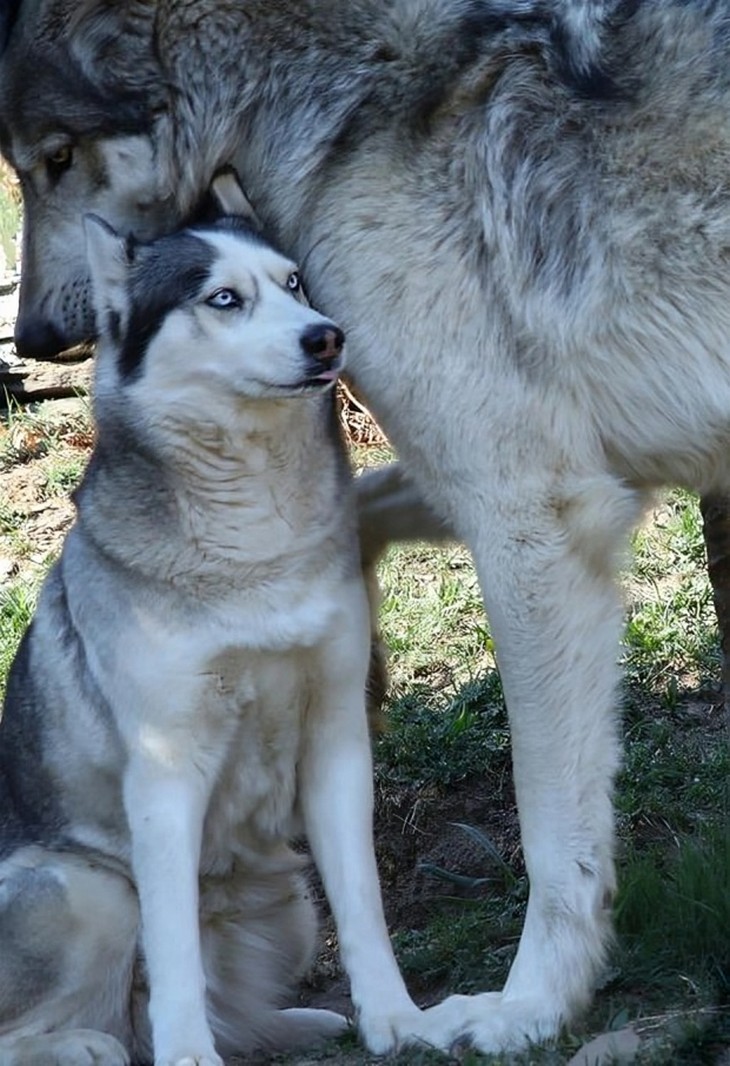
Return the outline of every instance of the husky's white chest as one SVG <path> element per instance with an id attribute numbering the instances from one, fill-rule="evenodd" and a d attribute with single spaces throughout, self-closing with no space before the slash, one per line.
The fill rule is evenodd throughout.
<path id="1" fill-rule="evenodd" d="M 218 750 L 217 768 L 205 824 L 202 864 L 203 872 L 223 873 L 233 857 L 292 836 L 296 831 L 296 771 L 311 701 L 316 698 L 314 679 L 305 649 L 295 649 L 285 653 L 247 653 L 243 656 L 229 653 L 218 662 L 205 700 L 205 712 L 211 741 Z"/>
<path id="2" fill-rule="evenodd" d="M 292 835 L 295 830 L 296 769 L 309 707 L 316 704 L 323 681 L 324 648 L 336 624 L 340 609 L 329 587 L 266 609 L 258 597 L 244 607 L 222 604 L 212 611 L 201 610 L 194 626 L 139 614 L 116 650 L 124 657 L 125 712 L 119 724 L 131 756 L 136 752 L 159 766 L 161 773 L 199 774 L 209 795 L 204 836 L 202 867 L 205 872 L 224 872 L 235 855 L 263 848 Z"/>

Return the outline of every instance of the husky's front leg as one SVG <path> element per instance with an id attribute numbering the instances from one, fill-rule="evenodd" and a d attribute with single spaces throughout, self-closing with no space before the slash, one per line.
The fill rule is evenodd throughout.
<path id="1" fill-rule="evenodd" d="M 150 1018 L 152 1027 L 155 1066 L 224 1066 L 217 1054 L 206 1015 L 205 980 L 200 947 L 198 883 L 202 828 L 208 800 L 208 788 L 202 774 L 190 763 L 173 770 L 142 754 L 132 754 L 124 779 L 124 802 L 132 839 L 132 861 L 142 914 L 143 944 L 150 985 Z"/>
<path id="2" fill-rule="evenodd" d="M 351 983 L 351 995 L 361 1035 L 371 1052 L 382 1054 L 394 1049 L 401 1043 L 416 1040 L 422 1015 L 409 996 L 397 966 L 385 924 L 373 844 L 372 825 L 373 790 L 371 753 L 364 703 L 369 641 L 366 606 L 360 584 L 352 587 L 352 597 L 342 596 L 347 619 L 321 655 L 322 680 L 318 706 L 311 708 L 300 767 L 300 802 L 310 846 L 335 918 L 343 964 Z"/>

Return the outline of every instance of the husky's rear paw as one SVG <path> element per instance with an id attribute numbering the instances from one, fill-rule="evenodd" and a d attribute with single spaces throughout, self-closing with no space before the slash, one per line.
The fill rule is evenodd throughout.
<path id="1" fill-rule="evenodd" d="M 94 1030 L 76 1029 L 20 1038 L 6 1048 L 0 1040 L 0 1066 L 129 1066 L 129 1057 L 123 1046 L 113 1036 Z"/>
<path id="2" fill-rule="evenodd" d="M 342 1036 L 351 1028 L 345 1016 L 329 1010 L 309 1008 L 287 1008 L 276 1012 L 276 1026 L 274 1043 L 278 1049 L 284 1050 L 308 1047 Z"/>

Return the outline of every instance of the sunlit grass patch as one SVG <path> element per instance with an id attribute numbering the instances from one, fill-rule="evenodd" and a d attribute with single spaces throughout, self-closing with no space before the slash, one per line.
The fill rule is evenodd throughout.
<path id="1" fill-rule="evenodd" d="M 37 599 L 40 581 L 17 581 L 0 586 L 0 701 L 4 695 L 7 674 L 23 634 L 30 624 Z"/>

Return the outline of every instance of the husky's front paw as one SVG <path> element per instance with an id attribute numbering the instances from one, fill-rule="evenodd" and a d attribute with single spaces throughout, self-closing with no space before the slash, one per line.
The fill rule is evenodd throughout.
<path id="1" fill-rule="evenodd" d="M 413 1045 L 432 1046 L 424 1037 L 424 1012 L 413 1005 L 395 1012 L 369 1013 L 361 1012 L 358 1018 L 358 1030 L 363 1041 L 371 1053 L 379 1055 L 391 1054 L 404 1047 Z"/>
<path id="2" fill-rule="evenodd" d="M 169 1058 L 155 1058 L 155 1066 L 224 1066 L 223 1060 L 214 1053 L 198 1055 L 200 1054 L 185 1055 L 181 1057 Z"/>
<path id="3" fill-rule="evenodd" d="M 156 1052 L 154 1066 L 224 1066 L 223 1060 L 214 1050 L 211 1042 L 202 1039 L 198 1041 L 193 1040 L 174 1042 L 172 1046 L 168 1044 L 167 1049 L 161 1052 Z"/>
<path id="4" fill-rule="evenodd" d="M 160 1012 L 161 1018 L 153 1028 L 153 1040 L 155 1052 L 154 1066 L 224 1066 L 223 1059 L 216 1053 L 212 1034 L 204 1017 L 197 1019 L 191 1015 L 195 1013 L 191 1007 L 190 1012 L 189 1024 L 185 1024 L 186 1019 L 181 1012 Z"/>

